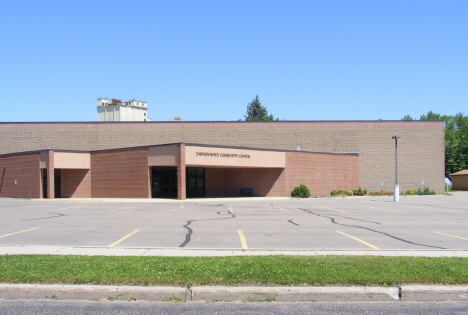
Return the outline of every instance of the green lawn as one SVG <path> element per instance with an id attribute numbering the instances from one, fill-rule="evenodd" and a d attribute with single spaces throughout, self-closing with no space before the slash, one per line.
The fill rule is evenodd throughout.
<path id="1" fill-rule="evenodd" d="M 363 256 L 253 256 L 231 257 L 120 257 L 85 256 L 17 255 L 0 256 L 0 282 L 9 283 L 55 283 L 88 284 L 143 285 L 172 285 L 176 286 L 187 285 L 244 285 L 376 285 L 395 285 L 407 283 L 430 284 L 468 284 L 468 258 L 385 257 Z"/>

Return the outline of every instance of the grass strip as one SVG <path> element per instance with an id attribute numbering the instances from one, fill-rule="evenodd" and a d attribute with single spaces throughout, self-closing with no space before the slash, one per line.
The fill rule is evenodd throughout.
<path id="1" fill-rule="evenodd" d="M 468 284 L 468 258 L 389 257 L 373 256 L 252 256 L 230 257 L 124 257 L 78 256 L 28 255 L 0 255 L 0 282 L 13 283 L 50 283 L 128 285 L 172 285 L 176 286 L 211 285 L 227 285 L 231 286 L 252 285 L 310 285 L 314 286 L 327 285 L 381 285 L 388 286 L 411 283 L 426 284 Z"/>

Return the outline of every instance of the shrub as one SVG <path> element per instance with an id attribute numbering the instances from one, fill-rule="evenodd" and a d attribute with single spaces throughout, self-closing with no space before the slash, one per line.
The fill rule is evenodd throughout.
<path id="1" fill-rule="evenodd" d="M 437 194 L 433 191 L 430 191 L 428 187 L 424 188 L 424 190 L 420 190 L 422 189 L 420 188 L 419 187 L 416 193 L 419 195 L 433 195 Z"/>
<path id="2" fill-rule="evenodd" d="M 383 191 L 379 191 L 381 192 L 369 192 L 368 194 L 372 196 L 381 195 L 393 195 L 393 192 Z"/>
<path id="3" fill-rule="evenodd" d="M 311 194 L 310 193 L 309 189 L 304 185 L 301 184 L 299 187 L 296 187 L 292 190 L 291 195 L 292 197 L 305 198 L 309 198 Z"/>
<path id="4" fill-rule="evenodd" d="M 359 186 L 359 189 L 357 190 L 352 190 L 353 194 L 353 195 L 358 196 L 362 196 L 366 195 L 367 191 L 366 190 L 362 190 Z"/>
<path id="5" fill-rule="evenodd" d="M 334 196 L 339 194 L 338 191 L 334 190 L 332 190 L 330 194 L 332 195 L 330 196 Z"/>
<path id="6" fill-rule="evenodd" d="M 414 195 L 415 193 L 415 191 L 411 189 L 407 190 L 405 194 L 408 195 Z"/>
<path id="7" fill-rule="evenodd" d="M 349 196 L 353 196 L 353 191 L 351 190 L 349 190 L 345 193 Z"/>

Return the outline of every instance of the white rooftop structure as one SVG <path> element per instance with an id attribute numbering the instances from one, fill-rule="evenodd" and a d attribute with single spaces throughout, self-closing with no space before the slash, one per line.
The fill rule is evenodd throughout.
<path id="1" fill-rule="evenodd" d="M 147 116 L 147 103 L 145 102 L 137 101 L 134 99 L 125 103 L 117 99 L 97 98 L 97 121 L 109 122 L 122 121 L 151 121 Z"/>

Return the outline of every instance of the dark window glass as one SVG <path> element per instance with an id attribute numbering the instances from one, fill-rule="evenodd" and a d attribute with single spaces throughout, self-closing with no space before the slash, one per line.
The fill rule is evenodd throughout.
<path id="1" fill-rule="evenodd" d="M 186 168 L 186 175 L 187 184 L 186 189 L 187 197 L 205 197 L 205 168 Z"/>
<path id="2" fill-rule="evenodd" d="M 151 193 L 153 198 L 177 198 L 177 167 L 151 167 Z"/>

